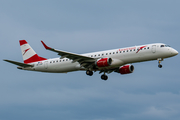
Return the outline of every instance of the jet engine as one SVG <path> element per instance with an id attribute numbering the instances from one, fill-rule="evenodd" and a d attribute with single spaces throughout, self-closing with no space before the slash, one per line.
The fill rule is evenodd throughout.
<path id="1" fill-rule="evenodd" d="M 110 58 L 100 58 L 102 59 L 98 59 L 95 63 L 96 66 L 99 67 L 107 67 L 111 65 L 112 61 L 112 59 Z"/>
<path id="2" fill-rule="evenodd" d="M 132 65 L 126 65 L 119 68 L 119 73 L 124 74 L 128 74 L 133 72 L 134 70 L 134 66 Z"/>

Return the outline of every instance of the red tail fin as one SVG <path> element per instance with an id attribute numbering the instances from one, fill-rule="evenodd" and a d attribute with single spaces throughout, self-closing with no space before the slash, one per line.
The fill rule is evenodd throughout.
<path id="1" fill-rule="evenodd" d="M 21 40 L 19 41 L 20 43 L 21 49 L 24 62 L 25 63 L 27 64 L 28 63 L 36 62 L 46 60 L 48 59 L 41 57 L 36 54 L 36 53 L 26 41 L 27 40 Z"/>

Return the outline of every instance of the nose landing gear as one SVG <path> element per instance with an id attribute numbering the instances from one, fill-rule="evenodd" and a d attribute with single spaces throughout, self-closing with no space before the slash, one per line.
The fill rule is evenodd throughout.
<path id="1" fill-rule="evenodd" d="M 161 68 L 162 68 L 161 62 L 164 60 L 161 58 L 156 59 L 158 60 L 158 67 Z"/>
<path id="2" fill-rule="evenodd" d="M 162 65 L 160 64 L 157 66 L 160 68 L 162 68 Z"/>

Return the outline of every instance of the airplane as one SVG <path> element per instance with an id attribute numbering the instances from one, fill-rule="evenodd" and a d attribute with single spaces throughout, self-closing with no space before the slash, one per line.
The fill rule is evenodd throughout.
<path id="1" fill-rule="evenodd" d="M 3 60 L 5 61 L 19 66 L 17 68 L 22 70 L 37 71 L 41 72 L 58 73 L 66 73 L 76 71 L 86 71 L 86 75 L 92 76 L 94 72 L 99 71 L 99 74 L 104 73 L 100 76 L 102 80 L 107 80 L 108 78 L 107 74 L 114 72 L 122 74 L 122 75 L 127 74 L 133 73 L 134 69 L 133 63 L 155 60 L 159 61 L 158 62 L 158 68 L 162 68 L 161 62 L 166 58 L 172 57 L 177 55 L 178 53 L 179 52 L 168 45 L 161 43 L 148 44 L 144 45 L 130 47 L 113 49 L 114 50 L 109 50 L 96 52 L 83 54 L 78 54 L 64 51 L 52 48 L 48 46 L 42 41 L 41 41 L 46 50 L 50 50 L 50 51 L 58 53 L 60 57 L 51 59 L 47 59 L 39 56 L 32 48 L 27 42 L 26 40 L 19 40 L 20 45 L 24 63 L 14 61 L 5 59 Z"/>

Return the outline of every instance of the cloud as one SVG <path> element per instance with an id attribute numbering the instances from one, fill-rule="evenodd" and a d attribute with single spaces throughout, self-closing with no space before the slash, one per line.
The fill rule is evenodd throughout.
<path id="1" fill-rule="evenodd" d="M 157 61 L 152 61 L 140 63 L 134 63 L 135 69 L 134 73 L 127 75 L 122 75 L 115 73 L 109 74 L 109 81 L 101 81 L 98 71 L 91 77 L 86 75 L 84 71 L 65 74 L 52 74 L 24 71 L 17 70 L 15 66 L 3 61 L 0 62 L 1 69 L 0 92 L 0 119 L 44 119 L 48 119 L 101 120 L 114 120 L 125 119 L 123 120 L 135 119 L 142 120 L 146 119 L 153 120 L 170 119 L 179 120 L 180 116 L 179 101 L 180 101 L 179 92 L 179 76 L 178 71 L 179 56 L 164 60 L 162 69 L 157 68 Z M 0 5 L 0 18 L 1 60 L 6 58 L 19 61 L 22 61 L 18 39 L 26 39 L 35 51 L 41 56 L 49 58 L 60 57 L 55 53 L 51 52 L 44 49 L 40 42 L 41 39 L 48 45 L 58 49 L 76 53 L 84 53 L 105 50 L 143 44 L 159 42 L 168 44 L 179 51 L 179 18 L 178 14 L 179 8 L 179 1 L 130 1 L 84 1 L 33 1 L 25 1 L 20 0 L 16 1 L 3 1 Z"/>

